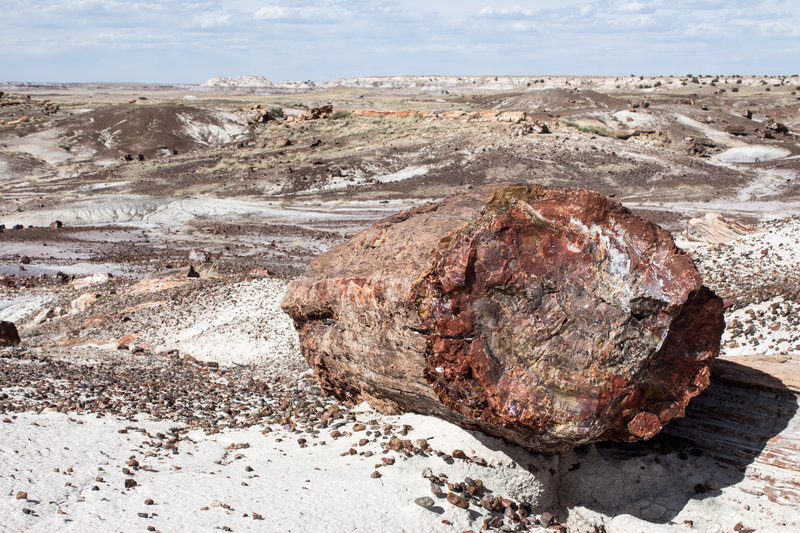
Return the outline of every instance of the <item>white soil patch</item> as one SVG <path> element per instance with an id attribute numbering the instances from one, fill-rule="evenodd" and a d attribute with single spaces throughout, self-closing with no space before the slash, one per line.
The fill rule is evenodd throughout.
<path id="1" fill-rule="evenodd" d="M 427 174 L 431 167 L 427 165 L 420 165 L 418 166 L 411 166 L 394 173 L 379 176 L 375 176 L 375 179 L 382 183 L 389 183 L 407 180 Z"/>
<path id="2" fill-rule="evenodd" d="M 18 296 L 11 296 L 4 294 L 0 299 L 0 320 L 14 322 L 18 322 L 39 311 L 55 297 L 51 294 L 26 294 Z"/>
<path id="3" fill-rule="evenodd" d="M 790 155 L 790 151 L 782 148 L 762 145 L 748 145 L 744 146 L 739 146 L 731 148 L 715 156 L 720 161 L 727 163 L 749 163 L 774 160 Z"/>
<path id="4" fill-rule="evenodd" d="M 791 186 L 798 176 L 795 171 L 787 169 L 757 169 L 755 172 L 755 178 L 744 188 L 737 193 L 737 198 L 741 201 L 745 201 L 778 194 Z"/>
<path id="5" fill-rule="evenodd" d="M 0 217 L 0 222 L 8 227 L 17 224 L 37 226 L 46 226 L 55 220 L 60 220 L 65 224 L 71 226 L 130 223 L 178 226 L 198 218 L 226 218 L 256 216 L 262 221 L 269 220 L 294 223 L 325 219 L 346 219 L 353 215 L 353 209 L 338 213 L 334 210 L 323 211 L 312 207 L 270 205 L 266 202 L 237 199 L 224 199 L 200 196 L 177 199 L 173 197 L 158 197 L 139 195 L 106 194 L 77 200 L 54 209 L 32 210 Z"/>
<path id="6" fill-rule="evenodd" d="M 720 146 L 737 146 L 747 144 L 742 141 L 738 140 L 733 136 L 727 133 L 708 126 L 681 114 L 676 114 L 675 117 L 678 122 L 695 130 L 701 133 L 706 137 L 710 139 Z"/>
<path id="7" fill-rule="evenodd" d="M 286 281 L 265 278 L 217 288 L 196 298 L 192 305 L 178 309 L 156 309 L 152 318 L 153 329 L 143 332 L 145 338 L 159 350 L 177 349 L 198 359 L 215 361 L 221 364 L 262 364 L 268 361 L 284 361 L 293 360 L 299 363 L 299 341 L 291 320 L 281 309 L 279 305 L 285 291 Z"/>
<path id="8" fill-rule="evenodd" d="M 194 120 L 191 116 L 183 114 L 177 114 L 178 118 L 183 122 L 185 133 L 200 143 L 205 145 L 226 144 L 240 140 L 245 139 L 248 132 L 247 128 L 235 114 L 216 111 L 208 118 L 217 118 L 217 124 L 207 121 L 202 122 Z"/>
<path id="9" fill-rule="evenodd" d="M 650 128 L 660 125 L 663 121 L 657 117 L 649 113 L 638 111 L 640 112 L 633 112 L 626 110 L 622 110 L 613 114 L 613 117 L 620 121 L 624 125 L 630 128 Z"/>

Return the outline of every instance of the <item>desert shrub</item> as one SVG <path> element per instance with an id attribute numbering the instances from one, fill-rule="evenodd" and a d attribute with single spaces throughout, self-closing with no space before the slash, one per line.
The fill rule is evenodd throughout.
<path id="1" fill-rule="evenodd" d="M 271 107 L 269 111 L 269 112 L 273 117 L 278 118 L 283 118 L 284 116 L 284 112 L 282 108 L 277 106 L 275 107 Z"/>
<path id="2" fill-rule="evenodd" d="M 739 92 L 739 87 L 733 87 L 731 90 L 731 92 Z"/>
<path id="3" fill-rule="evenodd" d="M 331 120 L 339 120 L 351 118 L 352 114 L 350 111 L 342 110 L 338 110 L 331 114 L 330 117 Z"/>

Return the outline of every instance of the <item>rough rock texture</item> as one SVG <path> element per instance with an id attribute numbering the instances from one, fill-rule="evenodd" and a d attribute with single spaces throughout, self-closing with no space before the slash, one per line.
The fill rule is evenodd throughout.
<path id="1" fill-rule="evenodd" d="M 366 400 L 382 411 L 412 411 L 440 416 L 461 425 L 505 438 L 534 451 L 553 453 L 596 440 L 630 440 L 653 437 L 672 417 L 681 416 L 689 400 L 708 385 L 709 367 L 718 351 L 724 325 L 721 300 L 705 287 L 691 259 L 676 248 L 668 232 L 636 216 L 617 203 L 587 190 L 546 189 L 539 186 L 505 185 L 471 191 L 385 219 L 315 259 L 302 277 L 290 284 L 282 305 L 298 328 L 302 350 L 325 391 L 346 400 Z"/>
<path id="2" fill-rule="evenodd" d="M 12 346 L 20 343 L 20 338 L 16 327 L 14 323 L 5 321 L 0 321 L 0 346 Z"/>

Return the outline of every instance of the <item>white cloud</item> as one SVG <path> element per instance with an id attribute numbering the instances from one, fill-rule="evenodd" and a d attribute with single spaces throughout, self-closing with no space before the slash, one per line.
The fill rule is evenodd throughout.
<path id="1" fill-rule="evenodd" d="M 487 6 L 480 9 L 478 16 L 482 18 L 499 19 L 507 19 L 530 18 L 536 14 L 537 10 L 523 8 L 518 5 L 506 8 L 498 8 Z"/>
<path id="2" fill-rule="evenodd" d="M 783 36 L 792 35 L 800 35 L 800 27 L 793 24 L 787 24 L 783 22 L 769 22 L 767 23 L 763 23 L 759 25 L 759 31 L 766 35 L 779 35 Z"/>
<path id="3" fill-rule="evenodd" d="M 289 18 L 290 12 L 288 8 L 281 6 L 266 6 L 259 9 L 254 13 L 253 18 L 257 20 L 265 19 L 270 20 L 277 20 Z"/>
<path id="4" fill-rule="evenodd" d="M 623 4 L 618 7 L 618 11 L 625 12 L 631 12 L 635 13 L 642 12 L 649 7 L 641 3 L 636 0 Z"/>
<path id="5" fill-rule="evenodd" d="M 330 5 L 322 6 L 296 6 L 271 5 L 262 7 L 253 13 L 252 18 L 256 20 L 269 20 L 281 22 L 314 23 L 322 23 L 334 20 L 340 20 L 352 17 L 353 13 L 346 7 L 348 3 L 343 3 L 343 6 Z"/>
<path id="6" fill-rule="evenodd" d="M 207 13 L 203 13 L 196 17 L 196 22 L 199 27 L 203 29 L 210 29 L 229 25 L 231 19 L 231 15 L 227 13 L 215 12 L 211 12 Z"/>

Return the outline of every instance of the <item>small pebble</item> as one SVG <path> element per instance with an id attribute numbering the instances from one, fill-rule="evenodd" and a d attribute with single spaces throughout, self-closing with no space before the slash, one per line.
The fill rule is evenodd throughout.
<path id="1" fill-rule="evenodd" d="M 426 509 L 431 509 L 434 505 L 435 501 L 431 498 L 426 496 L 424 497 L 419 497 L 414 500 L 414 503 Z"/>
<path id="2" fill-rule="evenodd" d="M 447 501 L 453 505 L 459 507 L 466 510 L 469 506 L 469 502 L 467 500 L 453 492 L 447 493 Z"/>

